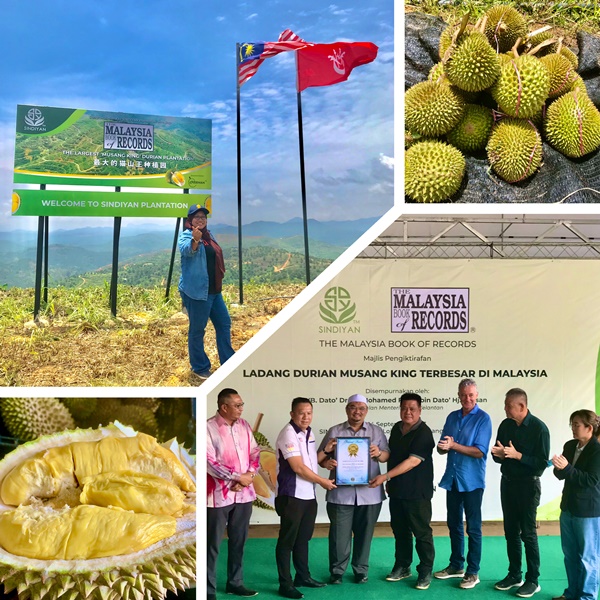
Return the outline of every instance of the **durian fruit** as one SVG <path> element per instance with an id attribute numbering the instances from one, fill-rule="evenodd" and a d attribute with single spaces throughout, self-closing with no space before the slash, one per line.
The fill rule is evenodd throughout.
<path id="1" fill-rule="evenodd" d="M 277 460 L 275 452 L 267 439 L 262 433 L 255 431 L 254 437 L 260 449 L 260 463 L 258 472 L 253 481 L 254 488 L 257 495 L 254 505 L 270 510 L 274 510 L 274 502 L 276 489 L 277 475 Z"/>
<path id="2" fill-rule="evenodd" d="M 573 66 L 576 71 L 579 64 L 578 57 L 573 51 L 563 44 L 563 40 L 564 39 L 560 38 L 552 44 L 547 47 L 547 53 L 557 53 L 563 56 L 569 60 Z"/>
<path id="3" fill-rule="evenodd" d="M 500 63 L 497 54 L 490 45 L 485 35 L 477 31 L 463 33 L 458 39 L 455 45 L 451 46 L 447 53 L 448 57 L 445 64 L 445 72 L 450 82 L 463 90 L 470 92 L 480 92 L 492 86 L 500 75 Z"/>
<path id="4" fill-rule="evenodd" d="M 487 145 L 488 159 L 493 170 L 504 180 L 511 183 L 522 181 L 529 177 L 539 168 L 542 158 L 542 142 L 541 137 L 534 125 L 526 120 L 508 118 L 501 121 L 494 127 Z"/>
<path id="5" fill-rule="evenodd" d="M 512 48 L 520 37 L 522 39 L 527 35 L 528 31 L 526 20 L 524 16 L 512 7 L 504 5 L 497 5 L 490 8 L 485 14 L 486 19 L 485 32 L 491 46 L 499 53 L 506 52 Z"/>
<path id="6" fill-rule="evenodd" d="M 447 26 L 442 32 L 440 36 L 438 50 L 440 59 L 443 60 L 455 37 L 458 31 L 462 28 L 467 32 L 472 31 L 474 26 L 467 24 L 465 28 L 461 22 L 458 23 Z"/>
<path id="7" fill-rule="evenodd" d="M 126 425 L 133 427 L 136 431 L 140 431 L 156 437 L 158 433 L 158 425 L 153 411 L 145 405 L 131 404 L 125 399 L 109 398 L 98 398 L 95 410 L 88 416 L 84 418 L 77 418 L 77 425 L 80 427 L 97 427 L 101 425 L 107 425 L 116 420 Z"/>
<path id="8" fill-rule="evenodd" d="M 580 75 L 579 76 L 578 74 L 573 83 L 570 91 L 573 92 L 577 90 L 578 92 L 583 94 L 586 95 L 588 94 L 586 86 L 584 81 Z"/>
<path id="9" fill-rule="evenodd" d="M 124 404 L 129 405 L 140 406 L 149 410 L 156 413 L 161 403 L 160 399 L 154 398 L 123 398 L 119 400 Z"/>
<path id="10" fill-rule="evenodd" d="M 547 100 L 550 89 L 550 76 L 545 66 L 534 56 L 522 55 L 506 63 L 501 70 L 501 75 L 491 90 L 493 96 L 502 111 L 508 116 L 527 119 L 536 114 Z"/>
<path id="11" fill-rule="evenodd" d="M 437 62 L 430 70 L 428 76 L 428 81 L 439 82 L 444 80 L 445 76 L 444 65 L 442 62 Z"/>
<path id="12" fill-rule="evenodd" d="M 529 32 L 526 38 L 525 42 L 528 48 L 532 49 L 537 47 L 541 44 L 545 44 L 550 43 L 554 38 L 554 34 L 551 26 L 544 26 L 532 32 Z M 541 51 L 545 53 L 544 49 L 542 47 Z M 538 56 L 542 56 L 544 54 L 538 54 Z"/>
<path id="13" fill-rule="evenodd" d="M 18 447 L 0 462 L 0 581 L 6 594 L 14 593 L 21 600 L 164 600 L 168 591 L 176 593 L 193 585 L 195 578 L 195 500 L 192 463 L 182 448 L 159 446 L 155 440 L 129 429 L 111 426 L 95 430 L 74 430 L 43 437 Z M 98 475 L 96 471 L 126 464 L 138 480 L 154 480 L 158 473 L 179 472 L 192 489 L 187 491 L 176 482 L 180 493 L 184 493 L 186 505 L 193 508 L 180 516 L 158 515 L 80 503 L 79 467 L 92 478 Z M 27 496 L 27 503 L 14 504 L 13 491 L 19 488 L 29 490 L 57 488 L 57 496 Z M 147 482 L 140 486 L 130 480 L 130 497 L 142 494 Z M 121 490 L 114 495 L 117 499 L 124 495 Z M 78 466 L 74 454 L 83 462 Z M 151 474 L 146 478 L 140 468 Z M 69 463 L 72 470 L 67 473 Z"/>
<path id="14" fill-rule="evenodd" d="M 447 143 L 439 141 L 424 141 L 414 145 L 405 152 L 405 193 L 412 199 L 418 202 L 439 202 L 450 198 L 460 187 L 464 174 L 466 162 L 460 151 Z"/>
<path id="15" fill-rule="evenodd" d="M 69 410 L 69 411 L 75 420 L 80 419 L 84 419 L 90 416 L 94 411 L 98 401 L 94 398 L 64 398 L 60 400 Z"/>
<path id="16" fill-rule="evenodd" d="M 456 126 L 464 111 L 465 102 L 448 84 L 429 81 L 424 81 L 415 85 L 406 92 L 405 99 L 405 125 L 409 130 L 420 134 L 426 137 L 435 137 L 443 135 Z"/>
<path id="17" fill-rule="evenodd" d="M 539 59 L 546 68 L 550 76 L 550 85 L 549 98 L 554 99 L 571 90 L 574 83 L 578 76 L 577 72 L 570 61 L 562 55 L 558 54 L 549 54 Z"/>
<path id="18" fill-rule="evenodd" d="M 40 436 L 74 428 L 75 422 L 68 409 L 56 398 L 5 398 L 0 400 L 0 412 L 4 423 L 9 432 L 16 438 L 23 441 L 30 441 Z"/>
<path id="19" fill-rule="evenodd" d="M 578 89 L 562 96 L 550 104 L 546 114 L 545 127 L 545 135 L 547 140 L 553 147 L 566 156 L 574 158 L 583 156 L 596 150 L 600 145 L 600 112 L 586 94 Z"/>
<path id="20" fill-rule="evenodd" d="M 491 110 L 485 107 L 472 104 L 468 104 L 461 120 L 454 129 L 447 134 L 447 139 L 452 145 L 461 150 L 467 152 L 474 152 L 484 149 L 489 137 L 494 121 Z"/>

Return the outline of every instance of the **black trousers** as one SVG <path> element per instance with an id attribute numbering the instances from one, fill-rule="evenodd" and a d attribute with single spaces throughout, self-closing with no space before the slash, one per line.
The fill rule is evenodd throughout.
<path id="1" fill-rule="evenodd" d="M 249 525 L 252 509 L 252 502 L 246 502 L 219 508 L 207 508 L 207 594 L 216 594 L 216 571 L 219 549 L 226 529 L 227 529 L 228 543 L 227 582 L 235 586 L 243 586 L 243 576 L 242 563 L 245 543 L 248 537 Z"/>
<path id="2" fill-rule="evenodd" d="M 428 575 L 432 573 L 435 554 L 432 529 L 430 525 L 432 514 L 431 500 L 406 500 L 394 498 L 390 498 L 390 508 L 391 525 L 395 540 L 395 568 L 403 567 L 409 568 L 413 559 L 413 534 L 415 539 L 415 548 L 420 561 L 416 571 L 422 576 Z"/>
<path id="3" fill-rule="evenodd" d="M 297 577 L 304 580 L 310 578 L 310 573 L 308 561 L 308 543 L 312 537 L 317 513 L 317 499 L 307 500 L 300 499 L 289 496 L 278 496 L 275 500 L 276 511 L 280 518 L 280 529 L 275 552 L 280 586 L 289 587 L 293 585 L 290 560 L 292 558 Z"/>
<path id="4" fill-rule="evenodd" d="M 504 527 L 509 563 L 509 574 L 517 578 L 522 578 L 522 541 L 524 545 L 527 565 L 526 580 L 537 585 L 539 577 L 540 565 L 540 556 L 536 526 L 536 517 L 541 495 L 541 486 L 538 478 L 530 478 L 508 479 L 502 476 L 501 485 L 501 501 L 503 513 Z"/>

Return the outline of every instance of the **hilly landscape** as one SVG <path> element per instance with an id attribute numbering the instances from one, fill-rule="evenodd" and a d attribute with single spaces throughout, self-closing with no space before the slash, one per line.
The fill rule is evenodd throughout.
<path id="1" fill-rule="evenodd" d="M 112 228 L 84 228 L 77 230 L 51 230 L 49 238 L 49 286 L 47 303 L 43 303 L 37 319 L 33 320 L 36 233 L 32 232 L 0 232 L 0 338 L 0 385 L 24 387 L 35 386 L 63 387 L 78 386 L 197 386 L 203 382 L 190 372 L 187 348 L 188 318 L 182 311 L 177 286 L 179 274 L 179 257 L 175 256 L 175 268 L 167 299 L 166 282 L 175 226 L 172 231 L 144 231 L 137 228 L 123 228 L 120 243 L 117 315 L 112 317 L 109 307 L 112 237 Z M 240 304 L 238 284 L 239 267 L 236 229 L 226 226 L 210 226 L 224 250 L 227 270 L 223 295 L 232 318 L 232 345 L 236 351 L 296 296 L 305 286 L 302 222 L 297 220 L 283 224 L 264 222 L 244 226 L 243 270 L 244 284 L 244 302 Z M 310 272 L 313 279 L 374 222 L 366 219 L 352 222 L 310 223 Z M 214 369 L 219 367 L 213 327 L 208 325 L 205 344 Z"/>
<path id="2" fill-rule="evenodd" d="M 285 223 L 257 222 L 243 226 L 243 281 L 272 282 L 305 281 L 304 248 L 301 219 L 294 219 Z M 54 229 L 59 219 L 50 222 L 49 245 L 49 286 L 63 286 L 98 285 L 110 280 L 112 256 L 112 227 L 91 227 L 69 230 Z M 175 220 L 172 231 L 165 229 L 148 230 L 135 226 L 122 229 L 119 246 L 119 283 L 147 286 L 163 285 L 167 277 L 175 230 Z M 376 221 L 374 219 L 363 219 L 355 221 L 337 222 L 309 221 L 309 244 L 311 279 L 315 277 Z M 15 230 L 0 233 L 0 287 L 34 287 L 37 232 Z M 226 225 L 212 224 L 208 226 L 224 250 L 227 271 L 225 283 L 237 283 L 239 276 L 238 243 L 237 228 Z M 179 277 L 179 258 L 176 254 L 174 281 Z"/>

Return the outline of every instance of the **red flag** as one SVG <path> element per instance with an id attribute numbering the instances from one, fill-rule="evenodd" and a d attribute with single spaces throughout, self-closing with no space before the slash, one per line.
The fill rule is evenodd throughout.
<path id="1" fill-rule="evenodd" d="M 308 87 L 332 85 L 347 80 L 353 68 L 373 61 L 377 57 L 378 47 L 370 42 L 338 42 L 331 44 L 316 44 L 297 50 L 297 85 L 299 93 Z"/>

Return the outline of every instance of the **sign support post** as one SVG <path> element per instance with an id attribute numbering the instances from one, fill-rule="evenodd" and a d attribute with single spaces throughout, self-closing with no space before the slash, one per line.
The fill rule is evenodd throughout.
<path id="1" fill-rule="evenodd" d="M 121 224 L 122 217 L 114 217 L 113 242 L 112 271 L 111 277 L 110 294 L 110 308 L 112 316 L 116 318 L 117 306 L 117 294 L 118 272 L 118 265 L 119 243 Z M 114 192 L 121 192 L 121 187 L 117 186 Z"/>

